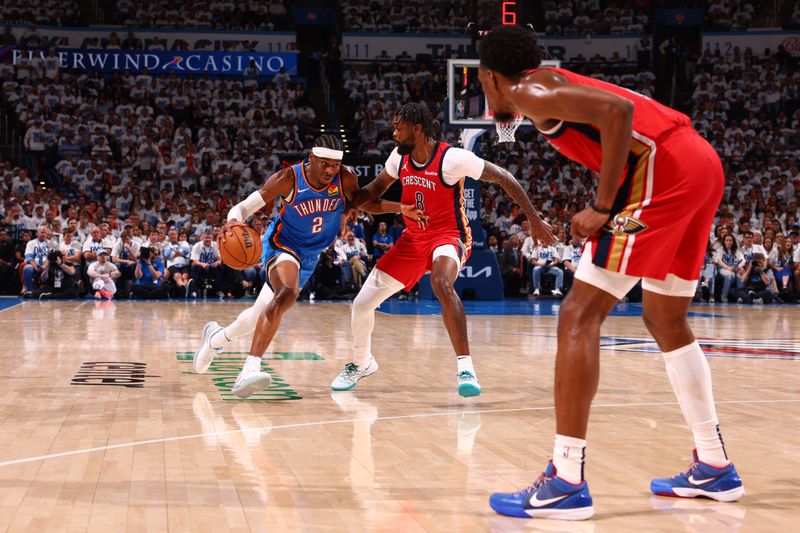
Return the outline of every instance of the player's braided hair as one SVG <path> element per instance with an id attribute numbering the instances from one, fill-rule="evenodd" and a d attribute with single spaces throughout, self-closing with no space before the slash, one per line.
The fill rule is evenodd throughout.
<path id="1" fill-rule="evenodd" d="M 481 65 L 489 69 L 494 70 L 508 77 L 515 77 L 528 70 L 538 68 L 541 62 L 541 52 L 535 34 L 525 28 L 516 26 L 496 26 L 479 43 L 478 51 Z"/>
<path id="2" fill-rule="evenodd" d="M 316 139 L 314 143 L 314 147 L 328 148 L 333 150 L 344 151 L 343 143 L 339 138 L 334 135 L 330 134 L 322 134 Z"/>
<path id="3" fill-rule="evenodd" d="M 435 120 L 430 111 L 425 103 L 410 102 L 404 105 L 396 112 L 395 119 L 406 122 L 413 125 L 421 125 L 424 135 L 429 139 L 435 139 L 439 133 L 439 123 Z"/>

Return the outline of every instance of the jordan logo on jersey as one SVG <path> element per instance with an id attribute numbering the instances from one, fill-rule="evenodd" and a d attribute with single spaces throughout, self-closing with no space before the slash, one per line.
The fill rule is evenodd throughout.
<path id="1" fill-rule="evenodd" d="M 622 215 L 616 215 L 613 220 L 609 220 L 604 227 L 604 230 L 615 235 L 633 235 L 641 232 L 647 229 L 649 227 L 639 220 L 633 217 Z"/>
<path id="2" fill-rule="evenodd" d="M 292 206 L 299 216 L 306 216 L 323 212 L 333 212 L 337 210 L 341 203 L 341 198 L 326 199 L 318 198 L 313 198 Z"/>

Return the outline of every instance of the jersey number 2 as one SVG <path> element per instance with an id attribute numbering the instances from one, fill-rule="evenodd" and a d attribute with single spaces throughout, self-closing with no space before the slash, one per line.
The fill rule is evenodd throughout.
<path id="1" fill-rule="evenodd" d="M 415 194 L 416 206 L 416 208 L 422 211 L 426 210 L 425 209 L 424 200 L 424 196 L 422 192 L 417 191 Z"/>
<path id="2" fill-rule="evenodd" d="M 319 216 L 312 219 L 312 233 L 318 233 L 322 231 L 323 219 L 323 217 Z"/>

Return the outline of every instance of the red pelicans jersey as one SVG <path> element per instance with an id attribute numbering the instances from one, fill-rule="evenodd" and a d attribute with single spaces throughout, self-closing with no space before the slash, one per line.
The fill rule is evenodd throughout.
<path id="1" fill-rule="evenodd" d="M 640 94 L 618 86 L 558 68 L 550 68 L 568 79 L 570 83 L 591 86 L 625 98 L 634 104 L 632 131 L 627 163 L 620 179 L 610 219 L 599 234 L 589 239 L 590 253 L 594 264 L 605 269 L 634 276 L 663 280 L 670 273 L 687 280 L 697 279 L 703 259 L 710 227 L 724 187 L 724 178 L 720 161 L 715 151 L 693 128 L 689 117 Z M 595 172 L 600 172 L 602 153 L 600 131 L 596 125 L 561 121 L 549 130 L 540 132 L 563 155 L 584 165 Z"/>
<path id="2" fill-rule="evenodd" d="M 464 205 L 464 177 L 479 179 L 483 172 L 484 161 L 468 150 L 452 147 L 443 142 L 438 142 L 429 161 L 422 163 L 413 161 L 410 155 L 400 155 L 395 148 L 386 162 L 385 171 L 392 177 L 399 180 L 402 186 L 401 203 L 414 205 L 430 218 L 425 229 L 420 228 L 416 221 L 406 218 L 406 228 L 397 242 L 379 261 L 378 268 L 403 283 L 410 289 L 422 275 L 431 269 L 433 252 L 439 246 L 453 245 L 463 264 L 467 258 L 473 241 Z"/>
<path id="3" fill-rule="evenodd" d="M 406 232 L 412 234 L 415 239 L 426 239 L 446 233 L 456 235 L 467 247 L 471 246 L 471 234 L 464 206 L 463 189 L 463 175 L 455 183 L 449 184 L 444 180 L 443 173 L 444 156 L 451 147 L 443 142 L 438 142 L 431 159 L 425 164 L 419 165 L 413 161 L 410 155 L 401 156 L 397 175 L 402 187 L 401 203 L 414 205 L 428 216 L 429 221 L 426 229 L 420 228 L 416 222 L 406 218 Z"/>

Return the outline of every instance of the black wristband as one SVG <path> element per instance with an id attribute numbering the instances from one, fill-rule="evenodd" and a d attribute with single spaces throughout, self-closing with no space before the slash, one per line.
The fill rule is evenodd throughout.
<path id="1" fill-rule="evenodd" d="M 607 209 L 598 207 L 593 201 L 590 205 L 590 208 L 596 212 L 603 214 L 610 215 L 611 213 L 611 209 Z"/>

